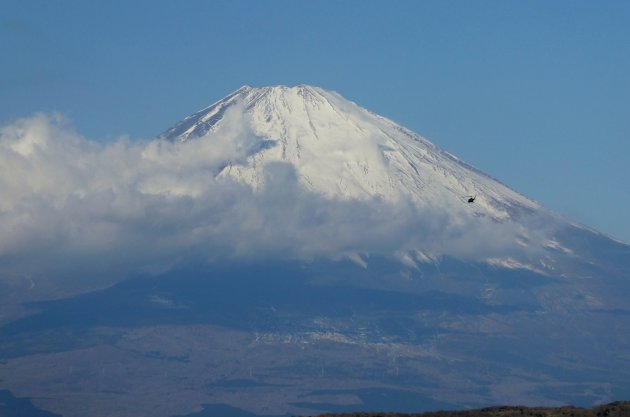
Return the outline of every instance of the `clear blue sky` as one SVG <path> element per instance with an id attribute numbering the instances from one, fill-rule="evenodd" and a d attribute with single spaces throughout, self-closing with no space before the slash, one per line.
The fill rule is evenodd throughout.
<path id="1" fill-rule="evenodd" d="M 60 1 L 2 0 L 0 10 L 0 124 L 41 111 L 58 111 L 69 117 L 80 134 L 105 142 L 125 133 L 135 139 L 153 137 L 178 120 L 243 85 L 310 84 L 334 90 L 365 107 L 401 123 L 520 192 L 573 219 L 630 243 L 630 1 L 522 1 L 518 0 L 355 1 Z"/>

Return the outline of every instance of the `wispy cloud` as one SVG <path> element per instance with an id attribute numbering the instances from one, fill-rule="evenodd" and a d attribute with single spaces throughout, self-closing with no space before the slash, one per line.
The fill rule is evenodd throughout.
<path id="1" fill-rule="evenodd" d="M 226 115 L 223 132 L 182 143 L 161 140 L 137 141 L 122 139 L 106 144 L 90 141 L 71 129 L 62 116 L 40 114 L 13 122 L 0 130 L 0 271 L 30 275 L 121 275 L 144 270 L 165 268 L 188 259 L 296 259 L 333 258 L 358 253 L 392 254 L 417 250 L 434 255 L 449 255 L 472 259 L 501 256 L 522 249 L 516 241 L 523 236 L 544 232 L 543 227 L 533 231 L 521 223 L 498 223 L 490 219 L 474 216 L 464 208 L 444 210 L 440 206 L 419 208 L 407 200 L 393 203 L 377 199 L 366 201 L 329 199 L 302 188 L 290 164 L 277 163 L 266 166 L 264 187 L 256 192 L 244 184 L 216 175 L 228 160 L 235 164 L 260 148 L 260 139 L 249 131 L 236 110 Z"/>

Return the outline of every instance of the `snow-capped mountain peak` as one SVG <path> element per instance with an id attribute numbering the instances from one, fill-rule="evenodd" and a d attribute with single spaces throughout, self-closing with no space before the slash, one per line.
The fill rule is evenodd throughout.
<path id="1" fill-rule="evenodd" d="M 286 163 L 292 165 L 300 184 L 309 190 L 333 198 L 353 198 L 357 199 L 380 198 L 393 201 L 402 198 L 410 198 L 416 205 L 460 206 L 466 203 L 466 196 L 478 196 L 469 208 L 474 214 L 488 215 L 502 221 L 520 212 L 536 210 L 539 205 L 459 160 L 419 135 L 385 118 L 372 113 L 334 92 L 306 85 L 299 85 L 294 87 L 278 86 L 255 88 L 243 86 L 223 99 L 189 116 L 162 134 L 163 138 L 181 142 L 203 137 L 209 133 L 220 133 L 225 127 L 226 112 L 230 111 L 239 112 L 239 119 L 260 143 L 242 162 L 226 161 L 226 165 L 219 175 L 233 178 L 246 183 L 257 189 L 264 186 L 264 172 L 270 163 Z"/>

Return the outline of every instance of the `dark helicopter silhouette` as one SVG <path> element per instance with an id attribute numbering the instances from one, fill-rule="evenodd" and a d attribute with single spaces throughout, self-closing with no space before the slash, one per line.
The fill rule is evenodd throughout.
<path id="1" fill-rule="evenodd" d="M 475 201 L 476 197 L 476 195 L 474 196 L 466 196 L 467 198 L 467 202 L 469 203 L 473 203 Z"/>

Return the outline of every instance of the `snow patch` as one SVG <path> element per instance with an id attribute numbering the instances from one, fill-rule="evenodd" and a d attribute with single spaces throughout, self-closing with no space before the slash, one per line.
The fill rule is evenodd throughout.
<path id="1" fill-rule="evenodd" d="M 569 255 L 573 255 L 574 253 L 571 249 L 567 248 L 561 244 L 561 243 L 556 240 L 552 239 L 543 242 L 543 246 Z"/>
<path id="2" fill-rule="evenodd" d="M 546 275 L 545 271 L 530 264 L 524 263 L 512 258 L 486 258 L 486 263 L 491 266 L 496 267 L 511 269 L 520 269 L 527 270 L 541 274 Z"/>

